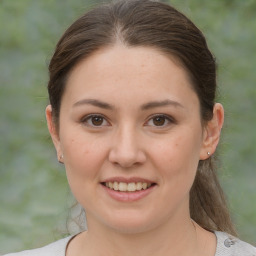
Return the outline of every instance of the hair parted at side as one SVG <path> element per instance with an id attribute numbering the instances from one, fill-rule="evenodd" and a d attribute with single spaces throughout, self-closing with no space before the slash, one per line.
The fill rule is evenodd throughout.
<path id="1" fill-rule="evenodd" d="M 57 128 L 59 124 L 59 117 L 62 95 L 63 95 L 68 77 L 74 67 L 82 60 L 86 58 L 96 51 L 105 47 L 110 47 L 120 43 L 128 47 L 144 46 L 154 48 L 164 53 L 168 56 L 173 57 L 182 65 L 189 75 L 191 82 L 193 88 L 197 94 L 200 104 L 202 125 L 213 117 L 213 108 L 215 103 L 216 83 L 216 64 L 215 59 L 208 48 L 204 35 L 188 18 L 171 6 L 160 2 L 148 0 L 122 0 L 101 5 L 93 9 L 86 13 L 74 22 L 65 32 L 57 44 L 56 49 L 49 65 L 49 79 L 48 88 L 50 103 L 52 106 L 54 120 Z M 214 164 L 214 160 L 211 156 L 210 158 L 199 162 L 197 174 L 194 183 L 190 192 L 190 213 L 192 218 L 205 229 L 223 231 L 235 235 L 236 233 L 232 223 L 223 192 L 218 181 Z"/>

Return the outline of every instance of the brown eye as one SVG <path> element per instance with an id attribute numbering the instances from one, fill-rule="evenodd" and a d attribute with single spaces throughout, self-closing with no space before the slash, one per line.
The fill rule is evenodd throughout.
<path id="1" fill-rule="evenodd" d="M 82 123 L 86 125 L 87 126 L 93 127 L 97 127 L 108 126 L 109 124 L 105 118 L 103 116 L 99 115 L 88 115 L 90 116 L 86 116 L 83 120 L 82 118 Z"/>
<path id="2" fill-rule="evenodd" d="M 153 120 L 153 124 L 156 126 L 161 126 L 165 125 L 166 119 L 164 116 L 156 116 L 158 117 L 154 117 Z"/>
<path id="3" fill-rule="evenodd" d="M 167 127 L 172 124 L 175 124 L 176 122 L 171 116 L 163 114 L 158 114 L 156 115 L 155 115 L 149 119 L 146 123 L 147 126 L 156 127 L 162 128 Z"/>
<path id="4" fill-rule="evenodd" d="M 91 116 L 91 121 L 94 126 L 99 126 L 103 124 L 104 119 L 102 117 L 98 116 L 93 116 L 92 118 Z"/>

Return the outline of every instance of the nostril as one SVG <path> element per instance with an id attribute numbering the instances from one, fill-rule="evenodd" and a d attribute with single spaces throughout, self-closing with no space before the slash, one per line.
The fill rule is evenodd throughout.
<path id="1" fill-rule="evenodd" d="M 121 166 L 121 167 L 125 168 L 129 168 L 135 166 L 140 165 L 146 161 L 146 158 L 143 152 L 138 151 L 134 152 L 124 152 L 120 151 L 116 152 L 112 151 L 109 155 L 109 160 L 112 164 Z"/>
<path id="2" fill-rule="evenodd" d="M 139 142 L 139 141 L 134 133 L 134 131 L 132 131 L 126 127 L 124 129 L 120 130 L 120 132 L 119 136 L 114 137 L 112 147 L 109 153 L 108 157 L 110 162 L 116 165 L 118 165 L 124 168 L 128 168 L 137 164 L 143 163 L 146 159 L 145 153 L 143 151 Z"/>

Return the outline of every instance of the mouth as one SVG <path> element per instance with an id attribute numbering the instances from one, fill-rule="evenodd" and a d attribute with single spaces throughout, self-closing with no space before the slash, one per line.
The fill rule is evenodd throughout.
<path id="1" fill-rule="evenodd" d="M 114 181 L 110 181 L 108 182 L 102 182 L 101 184 L 106 187 L 112 190 L 122 192 L 133 192 L 146 190 L 156 185 L 156 183 L 140 182 L 128 182 L 130 183 Z"/>

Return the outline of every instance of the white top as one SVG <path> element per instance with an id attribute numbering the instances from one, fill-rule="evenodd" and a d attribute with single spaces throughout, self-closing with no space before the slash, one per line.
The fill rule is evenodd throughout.
<path id="1" fill-rule="evenodd" d="M 215 256 L 256 256 L 256 247 L 253 246 L 234 237 L 226 233 L 215 231 L 217 239 L 217 245 L 216 252 Z M 66 249 L 69 242 L 74 236 L 69 236 L 69 237 L 62 239 L 41 248 L 30 250 L 23 251 L 18 253 L 12 253 L 3 256 L 65 256 Z"/>

